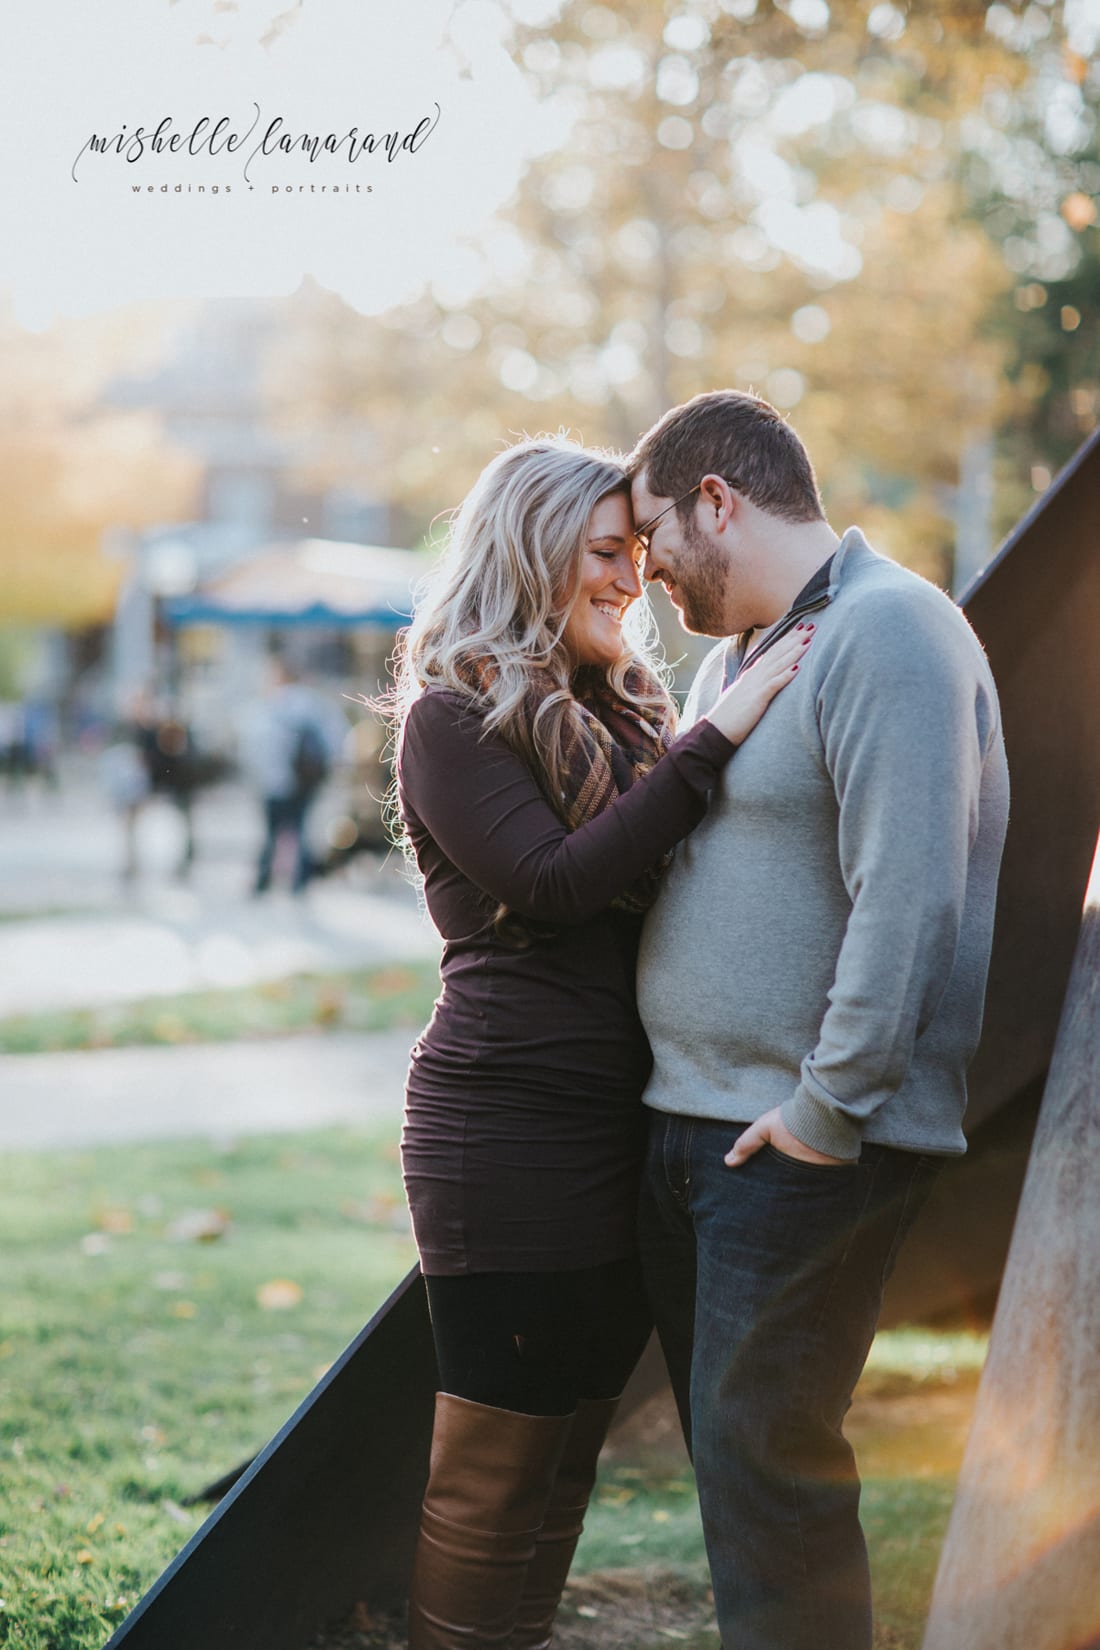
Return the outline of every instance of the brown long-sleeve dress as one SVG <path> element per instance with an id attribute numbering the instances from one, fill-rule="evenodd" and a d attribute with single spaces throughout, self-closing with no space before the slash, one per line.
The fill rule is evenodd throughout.
<path id="1" fill-rule="evenodd" d="M 634 976 L 641 917 L 609 903 L 690 831 L 705 811 L 708 793 L 735 747 L 704 720 L 682 736 L 643 778 L 631 784 L 629 763 L 614 764 L 620 799 L 572 833 L 551 809 L 529 767 L 460 695 L 431 688 L 410 708 L 397 758 L 400 805 L 423 877 L 427 908 L 443 938 L 442 991 L 429 1024 L 412 1052 L 402 1144 L 403 1170 L 423 1272 L 430 1274 L 571 1269 L 621 1259 L 634 1248 L 634 1209 L 645 1130 L 640 1096 L 650 1069 L 650 1051 L 635 1007 Z M 492 920 L 500 902 L 530 922 L 531 942 L 519 950 L 496 935 Z"/>

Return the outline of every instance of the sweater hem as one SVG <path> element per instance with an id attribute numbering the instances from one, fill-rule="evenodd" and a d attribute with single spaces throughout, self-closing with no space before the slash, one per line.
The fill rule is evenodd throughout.
<path id="1" fill-rule="evenodd" d="M 883 1146 L 915 1154 L 947 1158 L 961 1158 L 968 1151 L 968 1144 L 960 1131 L 952 1131 L 951 1139 L 918 1137 L 904 1130 L 894 1133 L 883 1128 L 873 1120 L 861 1133 L 861 1144 Z M 659 1115 L 674 1116 L 689 1122 L 718 1125 L 734 1130 L 745 1130 L 767 1110 L 773 1109 L 777 1102 L 751 1113 L 732 1103 L 729 1110 L 686 1109 L 670 1103 L 659 1103 L 647 1098 L 644 1103 L 647 1109 Z"/>

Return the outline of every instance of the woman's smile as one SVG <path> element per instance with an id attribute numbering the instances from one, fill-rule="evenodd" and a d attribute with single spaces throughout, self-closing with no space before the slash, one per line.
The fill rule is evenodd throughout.
<path id="1" fill-rule="evenodd" d="M 626 493 L 613 493 L 598 501 L 591 513 L 582 558 L 580 584 L 562 636 L 574 665 L 612 665 L 618 658 L 623 648 L 622 621 L 630 605 L 642 594 L 640 570 L 641 548 L 633 536 L 633 518 Z"/>

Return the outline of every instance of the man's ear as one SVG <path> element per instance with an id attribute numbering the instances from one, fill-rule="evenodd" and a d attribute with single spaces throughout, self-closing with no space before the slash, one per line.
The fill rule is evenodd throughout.
<path id="1" fill-rule="evenodd" d="M 723 476 L 708 472 L 700 484 L 700 495 L 703 501 L 705 511 L 711 515 L 710 525 L 720 531 L 736 512 L 737 495 Z"/>

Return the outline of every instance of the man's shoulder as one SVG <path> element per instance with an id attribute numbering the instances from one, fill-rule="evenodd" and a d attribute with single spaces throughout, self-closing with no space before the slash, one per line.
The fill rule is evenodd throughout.
<path id="1" fill-rule="evenodd" d="M 853 625 L 844 627 L 845 636 L 870 648 L 880 645 L 949 646 L 984 657 L 981 645 L 965 615 L 954 600 L 932 581 L 867 547 L 869 553 L 860 557 L 839 584 L 834 599 L 838 611 L 845 610 Z"/>

